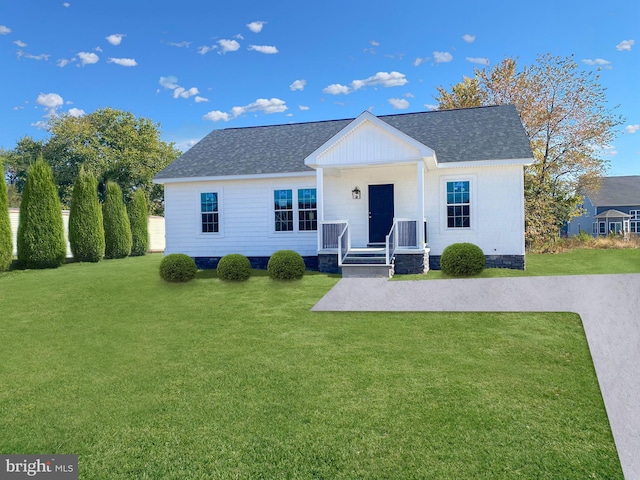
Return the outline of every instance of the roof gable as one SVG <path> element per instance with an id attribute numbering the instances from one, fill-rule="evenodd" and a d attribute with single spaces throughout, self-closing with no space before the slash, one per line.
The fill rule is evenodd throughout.
<path id="1" fill-rule="evenodd" d="M 615 207 L 640 205 L 640 176 L 616 176 L 612 177 L 602 177 L 598 190 L 594 190 L 587 193 L 592 204 L 597 207 L 606 206 L 610 206 Z"/>

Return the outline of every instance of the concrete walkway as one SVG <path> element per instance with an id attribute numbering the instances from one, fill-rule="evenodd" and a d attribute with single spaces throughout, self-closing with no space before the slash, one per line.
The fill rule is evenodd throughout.
<path id="1" fill-rule="evenodd" d="M 640 480 L 640 274 L 602 275 L 444 280 L 424 281 L 389 281 L 385 279 L 343 279 L 313 307 L 312 311 L 499 311 L 576 312 L 581 317 L 622 467 L 626 480 Z"/>

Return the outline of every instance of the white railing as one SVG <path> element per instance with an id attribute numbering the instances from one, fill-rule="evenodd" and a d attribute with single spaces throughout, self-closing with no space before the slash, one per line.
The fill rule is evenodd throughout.
<path id="1" fill-rule="evenodd" d="M 349 229 L 348 224 L 344 224 L 344 227 L 338 238 L 339 251 L 338 254 L 338 266 L 342 266 L 343 263 L 351 247 L 351 241 Z"/>
<path id="2" fill-rule="evenodd" d="M 421 223 L 417 220 L 402 218 L 394 219 L 393 224 L 386 238 L 385 245 L 385 252 L 387 264 L 389 264 L 398 248 L 421 248 L 418 228 L 421 225 L 425 232 L 425 244 L 426 242 L 427 223 L 425 218 Z"/>
<path id="3" fill-rule="evenodd" d="M 389 233 L 386 237 L 385 244 L 385 252 L 386 264 L 390 265 L 396 250 L 398 243 L 398 231 L 397 227 L 398 223 L 394 219 L 394 222 L 391 228 Z"/>
<path id="4" fill-rule="evenodd" d="M 319 244 L 321 249 L 335 249 L 339 248 L 339 243 L 338 239 L 348 222 L 341 220 L 336 221 L 327 221 L 321 223 Z"/>

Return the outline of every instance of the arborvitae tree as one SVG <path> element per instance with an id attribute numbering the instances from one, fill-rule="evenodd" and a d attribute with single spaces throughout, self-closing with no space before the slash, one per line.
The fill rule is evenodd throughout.
<path id="1" fill-rule="evenodd" d="M 60 203 L 51 168 L 44 161 L 40 155 L 36 162 L 27 170 L 27 177 L 20 209 L 20 220 L 17 239 L 18 257 L 20 264 L 27 268 L 56 268 L 63 264 L 66 256 L 66 245 Z"/>
<path id="2" fill-rule="evenodd" d="M 131 253 L 132 241 L 131 231 L 129 221 L 124 203 L 121 188 L 114 182 L 108 182 L 106 187 L 105 200 L 103 206 L 103 220 L 105 236 L 105 258 L 109 259 L 122 258 L 127 256 Z"/>
<path id="3" fill-rule="evenodd" d="M 147 253 L 149 246 L 148 221 L 148 205 L 146 196 L 144 190 L 136 190 L 127 206 L 127 210 L 130 222 L 132 237 L 132 243 L 131 256 L 141 256 Z"/>
<path id="4" fill-rule="evenodd" d="M 88 173 L 81 167 L 80 172 L 74 184 L 69 217 L 69 241 L 74 258 L 78 261 L 85 262 L 98 262 L 103 258 L 105 251 L 105 238 L 101 206 L 98 199 L 97 181 L 93 175 Z"/>
<path id="5" fill-rule="evenodd" d="M 8 270 L 11 265 L 13 253 L 12 231 L 11 230 L 8 206 L 8 201 L 7 188 L 3 178 L 0 181 L 0 271 Z M 2 164 L 0 162 L 0 172 L 3 172 Z"/>

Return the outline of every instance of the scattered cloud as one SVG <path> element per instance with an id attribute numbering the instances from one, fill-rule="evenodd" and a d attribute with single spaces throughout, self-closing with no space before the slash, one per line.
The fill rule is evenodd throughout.
<path id="1" fill-rule="evenodd" d="M 251 45 L 247 48 L 250 50 L 259 52 L 265 54 L 276 54 L 278 53 L 278 49 L 274 46 L 266 46 L 268 45 L 261 46 L 255 45 Z"/>
<path id="2" fill-rule="evenodd" d="M 209 120 L 215 122 L 219 121 L 221 120 L 226 122 L 232 119 L 232 118 L 228 113 L 216 110 L 217 111 L 213 111 L 209 112 L 202 117 L 205 120 Z"/>
<path id="3" fill-rule="evenodd" d="M 62 4 L 65 8 L 69 8 L 70 7 L 70 3 L 66 2 Z"/>
<path id="4" fill-rule="evenodd" d="M 427 57 L 423 58 L 419 57 L 413 61 L 413 65 L 417 67 L 423 63 L 427 62 L 430 58 L 431 57 Z"/>
<path id="5" fill-rule="evenodd" d="M 28 46 L 29 45 L 20 40 L 15 40 L 17 41 L 12 42 L 16 45 L 21 48 L 24 48 Z"/>
<path id="6" fill-rule="evenodd" d="M 68 112 L 69 115 L 73 117 L 78 118 L 83 116 L 87 113 L 84 110 L 76 108 L 71 108 Z"/>
<path id="7" fill-rule="evenodd" d="M 184 152 L 191 148 L 192 147 L 197 143 L 198 143 L 199 139 L 187 139 L 185 140 L 176 141 L 175 143 L 175 147 L 181 151 Z"/>
<path id="8" fill-rule="evenodd" d="M 629 125 L 625 127 L 625 131 L 630 134 L 633 134 L 639 131 L 640 129 L 640 124 L 632 124 L 634 125 Z"/>
<path id="9" fill-rule="evenodd" d="M 448 52 L 444 52 L 434 51 L 433 54 L 434 59 L 435 63 L 447 63 L 452 61 L 453 60 L 453 56 Z"/>
<path id="10" fill-rule="evenodd" d="M 611 69 L 611 62 L 604 59 L 598 58 L 594 59 L 585 59 L 581 60 L 587 65 L 592 66 L 604 67 L 603 68 Z"/>
<path id="11" fill-rule="evenodd" d="M 89 52 L 79 52 L 77 56 L 79 57 L 80 61 L 80 66 L 83 66 L 96 63 L 99 61 L 99 57 L 95 53 Z"/>
<path id="12" fill-rule="evenodd" d="M 71 59 L 64 59 L 66 58 L 58 59 L 56 63 L 57 66 L 62 68 L 71 63 L 76 61 L 76 59 L 75 57 Z"/>
<path id="13" fill-rule="evenodd" d="M 200 93 L 198 89 L 196 87 L 192 87 L 188 89 L 179 86 L 173 90 L 173 97 L 177 99 L 178 98 L 184 98 L 186 99 L 190 97 L 195 96 Z"/>
<path id="14" fill-rule="evenodd" d="M 9 34 L 12 30 L 6 26 L 4 25 L 0 25 L 0 35 L 5 35 Z"/>
<path id="15" fill-rule="evenodd" d="M 107 35 L 106 39 L 110 44 L 116 46 L 120 45 L 124 36 L 127 36 L 124 34 L 112 34 L 108 36 Z"/>
<path id="16" fill-rule="evenodd" d="M 184 48 L 182 47 L 188 48 L 192 42 L 184 41 L 180 42 L 169 42 L 168 45 L 173 46 L 180 48 Z"/>
<path id="17" fill-rule="evenodd" d="M 246 25 L 250 31 L 254 32 L 255 33 L 259 33 L 262 31 L 263 27 L 267 22 L 263 21 L 255 21 Z"/>
<path id="18" fill-rule="evenodd" d="M 466 60 L 471 63 L 483 65 L 488 66 L 490 63 L 489 59 L 485 57 L 466 57 Z"/>
<path id="19" fill-rule="evenodd" d="M 55 93 L 40 93 L 36 99 L 36 103 L 44 108 L 47 112 L 46 117 L 51 117 L 57 115 L 57 111 L 64 103 L 63 98 L 59 94 Z"/>
<path id="20" fill-rule="evenodd" d="M 374 75 L 363 80 L 353 80 L 350 87 L 339 84 L 331 84 L 323 89 L 323 93 L 335 95 L 342 94 L 348 94 L 365 87 L 370 86 L 375 86 L 380 85 L 386 88 L 405 85 L 408 81 L 405 75 L 399 72 L 394 71 L 390 72 L 379 72 Z"/>
<path id="21" fill-rule="evenodd" d="M 35 55 L 22 51 L 23 50 L 18 50 L 16 54 L 18 59 L 22 58 L 22 57 L 39 61 L 43 60 L 47 61 L 51 55 L 42 53 L 44 54 Z"/>
<path id="22" fill-rule="evenodd" d="M 289 86 L 290 90 L 295 91 L 303 91 L 306 85 L 306 80 L 296 80 Z"/>
<path id="23" fill-rule="evenodd" d="M 298 107 L 300 111 L 307 111 L 311 108 L 309 106 L 301 105 L 298 106 Z"/>
<path id="24" fill-rule="evenodd" d="M 619 51 L 630 51 L 635 43 L 635 40 L 631 39 L 629 40 L 624 40 L 617 45 L 616 44 L 616 49 Z"/>
<path id="25" fill-rule="evenodd" d="M 219 48 L 215 45 L 213 46 L 199 46 L 197 49 L 197 53 L 203 55 L 204 55 L 213 50 Z"/>
<path id="26" fill-rule="evenodd" d="M 370 44 L 375 47 L 380 46 L 380 43 L 379 42 L 374 40 L 370 40 Z"/>
<path id="27" fill-rule="evenodd" d="M 272 98 L 270 99 L 258 99 L 254 102 L 244 106 L 236 106 L 231 109 L 231 113 L 223 112 L 218 110 L 209 112 L 203 116 L 203 120 L 219 121 L 221 120 L 226 122 L 236 118 L 246 113 L 253 112 L 260 112 L 265 114 L 280 113 L 285 112 L 288 108 L 285 101 L 277 98 Z"/>
<path id="28" fill-rule="evenodd" d="M 462 36 L 462 39 L 467 43 L 472 43 L 475 41 L 476 37 L 475 35 L 467 34 L 466 34 Z"/>
<path id="29" fill-rule="evenodd" d="M 129 58 L 109 58 L 107 63 L 114 63 L 121 66 L 126 67 L 134 67 L 138 65 L 135 59 Z"/>
<path id="30" fill-rule="evenodd" d="M 406 99 L 394 98 L 390 98 L 388 101 L 394 109 L 404 109 L 408 108 L 410 104 L 409 103 Z"/>
<path id="31" fill-rule="evenodd" d="M 431 111 L 435 111 L 439 109 L 439 105 L 433 104 L 424 104 L 424 107 Z"/>
<path id="32" fill-rule="evenodd" d="M 229 52 L 237 51 L 240 47 L 240 44 L 235 40 L 222 39 L 218 41 L 221 50 L 217 53 L 222 54 Z"/>
<path id="33" fill-rule="evenodd" d="M 196 95 L 194 99 L 196 103 L 208 102 L 209 100 L 208 98 L 202 97 L 198 95 Z"/>
<path id="34" fill-rule="evenodd" d="M 618 152 L 615 146 L 611 145 L 607 145 L 603 146 L 602 151 L 603 155 L 610 156 L 614 156 L 618 154 Z"/>
<path id="35" fill-rule="evenodd" d="M 331 84 L 323 89 L 322 92 L 328 94 L 335 95 L 342 94 L 346 94 L 350 93 L 350 91 L 349 87 L 339 84 Z"/>
<path id="36" fill-rule="evenodd" d="M 177 77 L 173 76 L 169 76 L 165 77 L 160 77 L 159 83 L 164 89 L 172 90 L 173 94 L 173 98 L 177 99 L 179 98 L 183 98 L 187 99 L 191 97 L 196 97 L 194 100 L 198 103 L 209 100 L 197 95 L 200 93 L 197 87 L 192 87 L 187 89 L 179 85 Z"/>
<path id="37" fill-rule="evenodd" d="M 94 51 L 102 53 L 103 51 L 101 47 L 99 46 L 97 47 L 96 48 L 95 46 Z"/>
<path id="38" fill-rule="evenodd" d="M 159 84 L 166 89 L 174 89 L 178 87 L 177 81 L 177 77 L 173 76 L 168 76 L 166 77 L 160 77 Z"/>
<path id="39" fill-rule="evenodd" d="M 47 130 L 48 128 L 48 123 L 44 121 L 41 120 L 30 124 L 32 126 L 37 128 L 41 130 Z"/>
<path id="40" fill-rule="evenodd" d="M 412 93 L 408 92 L 402 95 L 406 98 L 415 98 L 415 97 Z"/>

